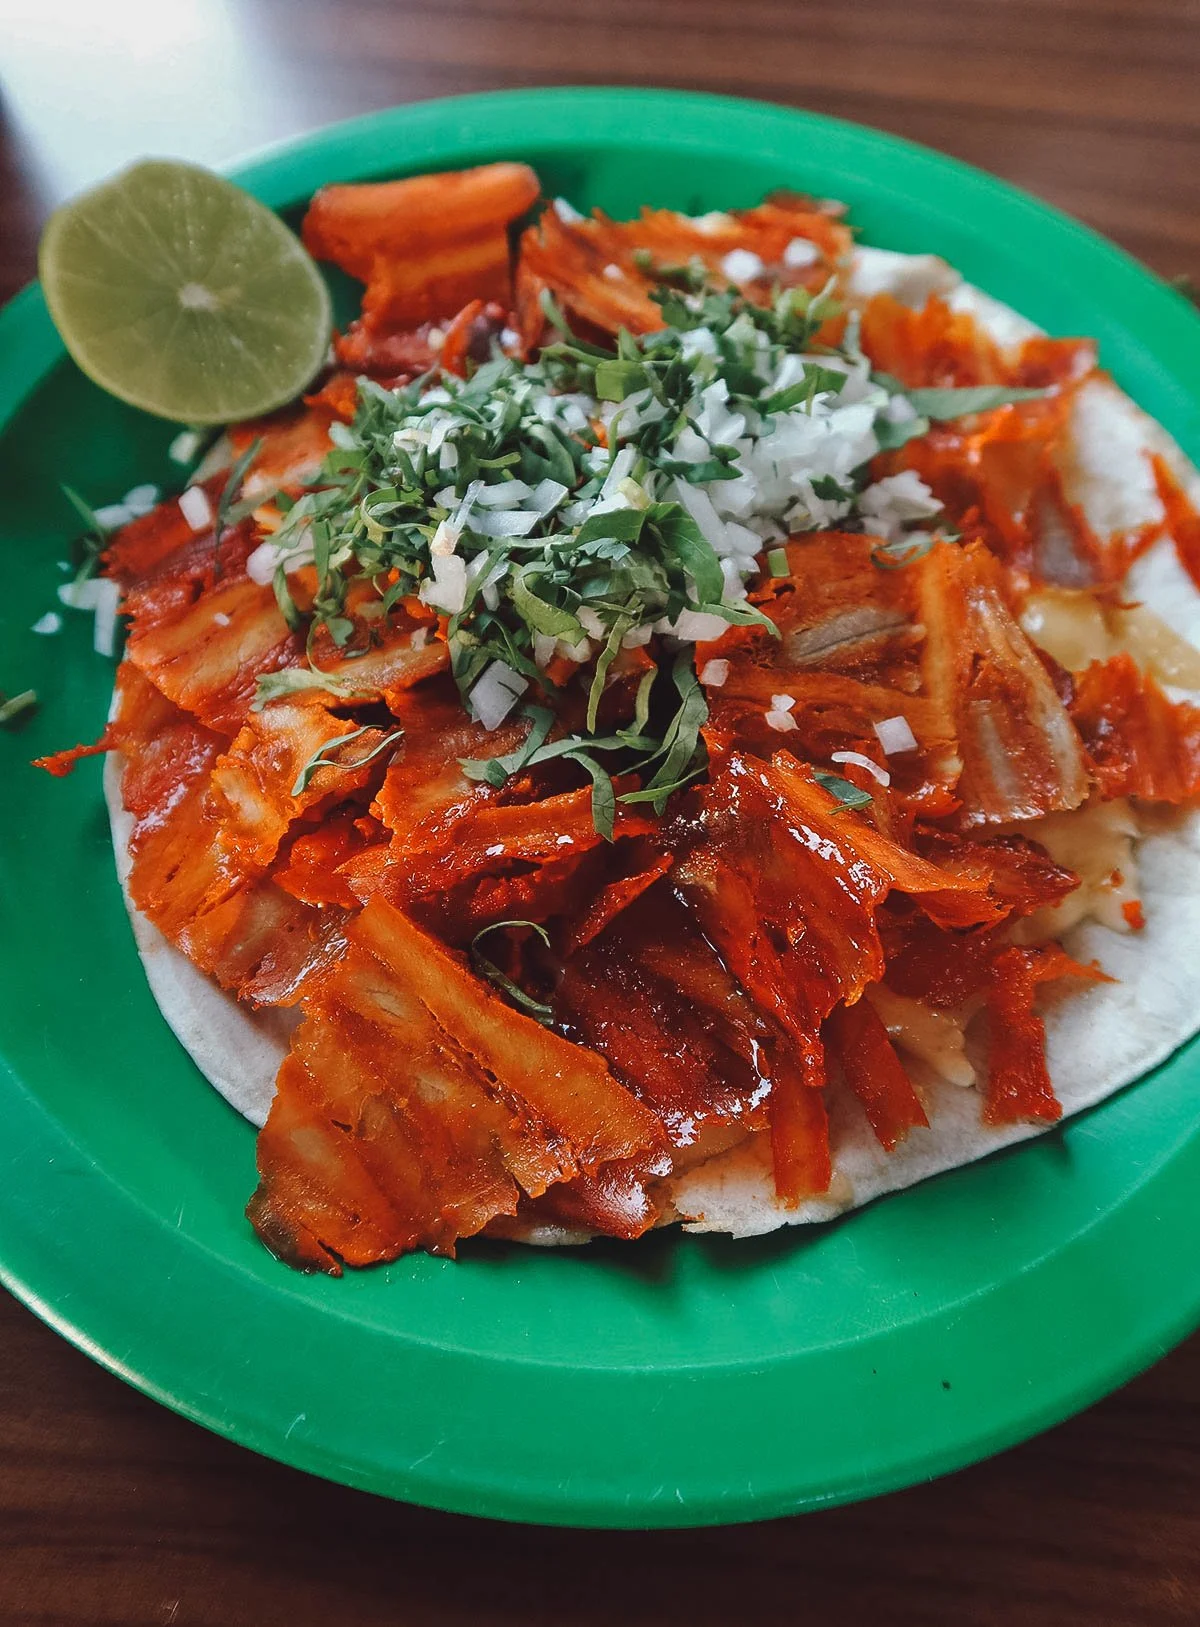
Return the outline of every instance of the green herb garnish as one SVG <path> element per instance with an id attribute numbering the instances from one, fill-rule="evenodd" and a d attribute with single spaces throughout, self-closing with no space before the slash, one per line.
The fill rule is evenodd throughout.
<path id="1" fill-rule="evenodd" d="M 220 546 L 225 530 L 255 508 L 258 500 L 251 500 L 247 505 L 237 505 L 237 500 L 247 473 L 262 445 L 262 438 L 256 438 L 244 450 L 232 465 L 217 504 L 214 521 L 214 579 L 218 579 L 221 573 L 220 558 Z"/>
<path id="2" fill-rule="evenodd" d="M 883 569 L 901 569 L 925 557 L 939 538 L 926 532 L 911 536 L 902 536 L 889 542 L 882 543 L 872 549 L 871 558 L 873 563 Z M 954 540 L 948 536 L 944 540 Z"/>
<path id="3" fill-rule="evenodd" d="M 531 997 L 480 950 L 479 944 L 489 933 L 508 928 L 527 928 L 536 933 L 549 948 L 551 942 L 544 926 L 529 920 L 502 920 L 484 927 L 473 937 L 469 950 L 470 959 L 475 970 L 504 994 L 514 1005 L 544 1025 L 549 1025 L 553 1016 L 551 1007 Z"/>
<path id="4" fill-rule="evenodd" d="M 364 725 L 327 741 L 304 765 L 291 788 L 291 797 L 298 797 L 304 793 L 318 769 L 326 767 L 344 770 L 357 769 L 365 766 L 399 741 L 405 733 L 403 729 L 397 728 L 391 731 L 362 757 L 349 762 L 343 762 L 325 756 L 327 752 L 350 743 L 371 731 L 371 725 Z"/>
<path id="5" fill-rule="evenodd" d="M 77 584 L 95 575 L 109 533 L 92 508 L 80 494 L 64 482 L 59 488 L 83 521 L 86 529 L 76 542 L 78 564 L 74 580 Z"/>
<path id="6" fill-rule="evenodd" d="M 853 810 L 870 806 L 873 801 L 871 794 L 838 775 L 822 770 L 814 770 L 814 777 L 821 786 L 837 799 L 842 808 Z"/>
<path id="7" fill-rule="evenodd" d="M 311 690 L 326 691 L 338 698 L 347 700 L 367 695 L 371 692 L 357 688 L 350 678 L 321 671 L 311 666 L 291 667 L 261 675 L 257 680 L 256 694 L 250 710 L 259 711 L 270 702 L 285 696 Z"/>
<path id="8" fill-rule="evenodd" d="M 441 613 L 453 676 L 466 709 L 493 727 L 520 698 L 554 700 L 555 683 L 584 679 L 587 696 L 585 729 L 565 739 L 549 740 L 553 706 L 528 708 L 534 726 L 523 749 L 463 764 L 465 773 L 499 788 L 510 775 L 562 756 L 590 777 L 596 830 L 611 838 L 617 801 L 648 802 L 656 811 L 703 770 L 706 703 L 695 674 L 694 645 L 722 624 L 778 628 L 746 598 L 746 585 L 762 568 L 788 575 L 781 537 L 823 523 L 855 523 L 854 506 L 882 428 L 894 381 L 871 382 L 851 322 L 843 351 L 817 346 L 817 333 L 836 309 L 832 282 L 816 296 L 799 287 L 780 290 L 765 308 L 708 283 L 700 263 L 662 268 L 645 255 L 634 264 L 660 282 L 653 294 L 667 326 L 642 336 L 621 331 L 609 349 L 578 338 L 549 293 L 540 302 L 556 337 L 527 365 L 497 354 L 465 379 L 432 374 L 392 391 L 364 378 L 354 424 L 333 426 L 333 445 L 312 485 L 283 510 L 274 593 L 289 627 L 311 640 L 319 627 L 342 649 L 356 628 L 345 607 L 349 583 L 365 576 L 376 584 L 384 621 L 402 600 L 414 596 Z M 646 643 L 656 668 L 639 685 L 634 726 L 600 733 L 604 697 L 625 645 Z M 802 449 L 830 443 L 812 431 L 812 419 L 836 413 L 848 394 L 853 453 L 840 464 Z M 290 670 L 261 679 L 255 705 L 302 688 L 348 690 L 351 681 Z M 298 610 L 282 567 L 289 551 L 310 550 L 318 586 L 310 612 Z M 755 474 L 746 473 L 758 443 L 782 434 L 795 476 L 780 482 L 771 441 Z M 933 392 L 928 409 L 980 410 L 980 392 Z M 639 788 L 617 794 L 613 781 L 637 774 Z M 727 484 L 740 479 L 751 488 L 751 504 Z"/>
<path id="9" fill-rule="evenodd" d="M 1004 405 L 1045 398 L 1048 393 L 1044 388 L 1014 387 L 986 385 L 982 386 L 946 388 L 917 388 L 904 390 L 906 397 L 919 414 L 933 421 L 946 421 L 973 414 L 992 410 Z"/>
<path id="10" fill-rule="evenodd" d="M 14 722 L 34 709 L 38 703 L 36 691 L 29 689 L 7 699 L 0 693 L 0 726 L 6 726 Z"/>

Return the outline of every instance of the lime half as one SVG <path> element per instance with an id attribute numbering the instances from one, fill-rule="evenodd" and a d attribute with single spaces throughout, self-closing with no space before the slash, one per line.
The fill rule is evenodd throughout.
<path id="1" fill-rule="evenodd" d="M 71 356 L 90 378 L 119 399 L 164 418 L 197 425 L 237 421 L 272 410 L 298 395 L 325 359 L 331 324 L 330 298 L 320 273 L 298 239 L 276 215 L 234 184 L 202 168 L 176 161 L 150 160 L 135 165 L 62 207 L 49 219 L 40 244 L 39 271 L 50 313 Z"/>

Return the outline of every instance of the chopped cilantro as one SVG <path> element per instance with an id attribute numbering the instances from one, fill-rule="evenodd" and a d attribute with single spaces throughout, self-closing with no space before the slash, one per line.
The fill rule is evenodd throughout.
<path id="1" fill-rule="evenodd" d="M 500 969 L 479 947 L 481 940 L 491 933 L 504 929 L 523 928 L 534 931 L 549 948 L 550 940 L 544 926 L 530 920 L 502 920 L 486 926 L 476 933 L 470 945 L 469 954 L 474 969 L 508 998 L 512 1004 L 544 1025 L 551 1023 L 553 1013 L 550 1007 L 529 995 Z"/>
<path id="2" fill-rule="evenodd" d="M 871 456 L 898 429 L 895 380 L 872 379 L 851 320 L 840 352 L 817 343 L 822 325 L 838 311 L 831 282 L 816 295 L 800 287 L 779 290 L 767 306 L 750 304 L 737 289 L 712 287 L 701 263 L 665 267 L 639 254 L 635 266 L 654 279 L 665 327 L 640 336 L 621 330 L 610 349 L 578 338 L 550 293 L 540 303 L 555 336 L 529 364 L 496 354 L 465 378 L 432 373 L 394 390 L 361 379 L 355 422 L 332 429 L 333 446 L 311 486 L 281 510 L 275 594 L 288 626 L 311 639 L 319 627 L 342 649 L 355 632 L 345 596 L 354 578 L 374 581 L 385 620 L 403 599 L 417 597 L 442 614 L 452 673 L 464 701 L 494 662 L 537 687 L 551 708 L 529 708 L 534 724 L 525 747 L 506 756 L 464 762 L 464 773 L 493 785 L 552 756 L 572 761 L 591 779 L 595 828 L 611 837 L 618 800 L 649 803 L 660 813 L 672 793 L 703 771 L 706 703 L 694 671 L 694 641 L 707 621 L 777 629 L 746 597 L 746 585 L 763 567 L 786 576 L 787 554 L 775 545 L 795 530 L 836 521 L 852 527 Z M 627 645 L 648 642 L 655 669 L 640 680 L 633 726 L 599 734 L 602 699 Z M 586 727 L 562 740 L 549 740 L 556 682 L 570 681 L 581 667 L 587 693 Z M 260 679 L 255 706 L 308 687 L 352 696 L 352 682 L 300 668 Z M 929 392 L 906 416 L 921 427 L 946 410 L 981 410 L 997 393 Z M 299 548 L 310 551 L 317 581 L 312 608 L 301 613 L 291 595 L 281 561 Z M 219 535 L 256 449 L 248 448 L 231 472 L 218 512 Z M 789 479 L 779 479 L 774 437 L 789 437 Z M 849 437 L 837 462 L 805 450 L 836 445 L 836 433 Z M 638 789 L 617 793 L 614 778 L 638 774 Z M 567 676 L 554 656 L 569 653 Z"/>
<path id="3" fill-rule="evenodd" d="M 8 726 L 34 709 L 39 702 L 35 690 L 27 689 L 10 698 L 6 698 L 0 693 L 0 726 Z"/>
<path id="4" fill-rule="evenodd" d="M 823 770 L 816 770 L 813 775 L 817 782 L 836 799 L 842 808 L 854 810 L 866 807 L 872 804 L 873 799 L 871 795 L 840 776 Z"/>
<path id="5" fill-rule="evenodd" d="M 399 727 L 391 731 L 363 756 L 347 762 L 328 757 L 327 753 L 335 748 L 347 745 L 370 731 L 370 725 L 364 725 L 327 741 L 304 765 L 291 788 L 291 797 L 297 797 L 303 794 L 318 769 L 325 767 L 343 770 L 362 768 L 398 742 L 405 732 Z"/>

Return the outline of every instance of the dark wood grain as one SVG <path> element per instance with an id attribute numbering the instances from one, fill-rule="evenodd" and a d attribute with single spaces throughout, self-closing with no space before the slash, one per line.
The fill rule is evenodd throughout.
<path id="1" fill-rule="evenodd" d="M 851 1509 L 715 1533 L 605 1534 L 511 1529 L 408 1509 L 320 1483 L 242 1452 L 159 1409 L 70 1350 L 11 1300 L 0 1297 L 0 1622 L 61 1627 L 94 1623 L 301 1627 L 305 1624 L 624 1627 L 836 1620 L 848 1627 L 1149 1627 L 1200 1622 L 1200 1341 L 1192 1341 L 1122 1392 L 1043 1438 L 943 1482 Z M 169 152 L 215 162 L 270 139 L 391 102 L 494 87 L 571 82 L 661 83 L 758 95 L 876 124 L 983 165 L 1081 216 L 1168 276 L 1200 273 L 1200 2 L 1184 0 L 872 0 L 842 7 L 775 0 L 529 0 L 161 0 L 161 4 L 0 0 L 0 297 L 32 276 L 39 223 L 59 198 L 141 152 Z"/>
<path id="2" fill-rule="evenodd" d="M 1193 1341 L 1122 1392 L 1044 1437 L 955 1477 L 853 1508 L 716 1532 L 590 1533 L 507 1527 L 415 1510 L 323 1483 L 257 1458 L 182 1421 L 102 1373 L 10 1301 L 0 1303 L 0 1620 L 7 1624 L 187 1624 L 191 1627 L 385 1627 L 740 1627 L 745 1624 L 836 1622 L 852 1627 L 1191 1627 L 1200 1617 L 1200 1342 Z"/>

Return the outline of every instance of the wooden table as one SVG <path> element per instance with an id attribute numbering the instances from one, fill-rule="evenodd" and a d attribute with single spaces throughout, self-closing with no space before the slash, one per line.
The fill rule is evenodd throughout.
<path id="1" fill-rule="evenodd" d="M 702 1627 L 828 1619 L 896 1627 L 1118 1627 L 1200 1621 L 1200 1340 L 1191 1341 L 1121 1393 L 1037 1441 L 950 1479 L 859 1507 L 765 1525 L 699 1533 L 601 1534 L 507 1528 L 404 1508 L 312 1480 L 210 1437 L 121 1386 L 0 1295 L 0 1622 L 32 1624 L 125 1623 L 300 1627 L 304 1624 L 545 1624 Z M 1184 0 L 876 0 L 841 7 L 775 0 L 436 0 L 0 0 L 0 298 L 32 276 L 38 225 L 57 199 L 144 151 L 219 161 L 262 142 L 386 103 L 487 88 L 565 82 L 659 83 L 757 95 L 883 126 L 985 166 L 1085 218 L 1168 276 L 1200 272 L 1200 2 Z"/>

